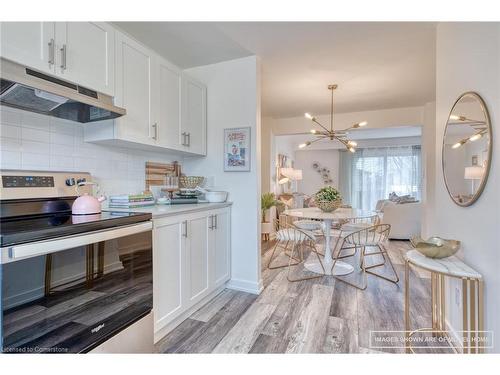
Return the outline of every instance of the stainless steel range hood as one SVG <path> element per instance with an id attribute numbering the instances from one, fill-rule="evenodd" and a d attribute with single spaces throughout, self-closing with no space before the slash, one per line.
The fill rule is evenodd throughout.
<path id="1" fill-rule="evenodd" d="M 116 118 L 126 114 L 126 110 L 113 105 L 113 98 L 108 95 L 56 78 L 1 58 L 0 63 L 0 103 L 3 105 L 83 123 Z"/>

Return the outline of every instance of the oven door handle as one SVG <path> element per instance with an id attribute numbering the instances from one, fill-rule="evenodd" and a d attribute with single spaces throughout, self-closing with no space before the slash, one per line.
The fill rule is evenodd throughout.
<path id="1" fill-rule="evenodd" d="M 130 225 L 116 228 L 69 236 L 57 239 L 52 239 L 2 248 L 1 263 L 6 263 L 30 257 L 41 256 L 59 251 L 118 238 L 145 232 L 152 230 L 152 221 Z"/>

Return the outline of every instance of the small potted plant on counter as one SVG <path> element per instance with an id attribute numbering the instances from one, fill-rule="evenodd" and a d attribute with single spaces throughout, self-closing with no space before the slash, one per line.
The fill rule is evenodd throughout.
<path id="1" fill-rule="evenodd" d="M 342 199 L 339 191 L 331 186 L 326 186 L 318 191 L 315 195 L 315 205 L 319 208 L 324 212 L 332 212 L 339 208 L 342 204 Z"/>
<path id="2" fill-rule="evenodd" d="M 280 201 L 276 200 L 274 193 L 264 193 L 261 197 L 261 207 L 262 215 L 261 228 L 261 232 L 265 240 L 269 240 L 269 236 L 272 231 L 273 225 L 272 220 L 267 221 L 266 218 L 267 213 L 271 208 L 276 206 L 280 204 Z"/>

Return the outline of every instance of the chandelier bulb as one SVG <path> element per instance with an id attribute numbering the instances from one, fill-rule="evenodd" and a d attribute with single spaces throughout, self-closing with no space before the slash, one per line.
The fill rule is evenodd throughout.
<path id="1" fill-rule="evenodd" d="M 475 134 L 469 138 L 469 141 L 473 142 L 481 138 L 482 136 L 482 134 L 481 133 L 477 133 Z"/>

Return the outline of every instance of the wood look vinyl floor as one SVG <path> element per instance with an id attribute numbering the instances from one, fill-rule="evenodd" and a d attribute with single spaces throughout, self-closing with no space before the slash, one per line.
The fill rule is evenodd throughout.
<path id="1" fill-rule="evenodd" d="M 403 353 L 404 349 L 397 348 L 397 344 L 377 343 L 369 337 L 377 330 L 379 338 L 391 335 L 385 331 L 404 331 L 404 253 L 412 247 L 407 241 L 389 241 L 387 248 L 400 279 L 397 285 L 368 274 L 367 290 L 358 290 L 331 277 L 325 277 L 294 283 L 287 281 L 287 268 L 272 270 L 266 269 L 273 243 L 263 243 L 262 268 L 262 276 L 265 288 L 260 296 L 226 289 L 182 323 L 157 344 L 157 350 L 162 353 Z M 430 273 L 411 271 L 411 311 L 412 327 L 430 327 Z M 420 353 L 450 353 L 449 349 L 419 348 Z M 346 260 L 359 270 L 358 255 Z M 349 276 L 349 280 L 356 281 L 356 270 L 354 275 Z M 299 266 L 297 273 L 305 273 Z M 381 260 L 374 259 L 370 261 L 377 262 Z M 381 269 L 384 274 L 388 269 Z"/>

